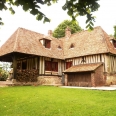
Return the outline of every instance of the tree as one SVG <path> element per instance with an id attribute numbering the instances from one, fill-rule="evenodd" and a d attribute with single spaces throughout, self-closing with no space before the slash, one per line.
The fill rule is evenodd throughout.
<path id="1" fill-rule="evenodd" d="M 92 29 L 93 25 L 94 25 L 93 22 L 95 21 L 95 17 L 93 15 L 92 17 L 92 12 L 97 11 L 100 5 L 98 4 L 98 0 L 66 0 L 65 4 L 62 7 L 62 9 L 67 11 L 67 13 L 72 19 L 72 21 L 75 21 L 77 16 L 79 15 L 82 16 L 86 15 L 87 19 L 86 21 L 87 25 L 86 28 Z M 1 0 L 0 3 L 0 8 L 1 12 L 4 8 L 4 10 L 10 10 L 12 15 L 13 14 L 16 12 L 13 10 L 13 6 L 22 6 L 22 7 L 24 11 L 28 11 L 32 14 L 35 15 L 37 20 L 43 20 L 43 22 L 50 22 L 49 18 L 44 14 L 40 11 L 41 5 L 47 5 L 49 6 L 53 4 L 54 3 L 56 3 L 60 0 Z M 2 18 L 0 18 L 0 25 L 3 25 Z"/>
<path id="2" fill-rule="evenodd" d="M 80 26 L 79 27 L 78 22 L 73 22 L 69 20 L 64 20 L 63 22 L 59 24 L 53 32 L 53 36 L 57 38 L 64 37 L 65 35 L 65 30 L 68 26 L 71 30 L 71 32 L 72 34 L 78 31 L 81 31 L 82 30 Z"/>
<path id="3" fill-rule="evenodd" d="M 114 37 L 116 40 L 116 24 L 114 27 Z"/>

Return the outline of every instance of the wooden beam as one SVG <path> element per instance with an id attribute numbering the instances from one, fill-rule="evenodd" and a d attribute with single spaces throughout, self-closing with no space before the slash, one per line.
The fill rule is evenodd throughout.
<path id="1" fill-rule="evenodd" d="M 17 57 L 15 55 L 11 58 L 13 58 L 13 79 L 16 79 L 16 75 L 17 67 Z"/>

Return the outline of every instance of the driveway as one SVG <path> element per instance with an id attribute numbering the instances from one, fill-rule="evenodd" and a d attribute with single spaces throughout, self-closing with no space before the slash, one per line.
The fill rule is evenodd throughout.
<path id="1" fill-rule="evenodd" d="M 70 88 L 81 89 L 85 89 L 98 90 L 116 90 L 116 85 L 110 85 L 112 86 L 107 86 L 95 87 L 83 87 L 71 86 L 60 86 L 63 88 Z"/>

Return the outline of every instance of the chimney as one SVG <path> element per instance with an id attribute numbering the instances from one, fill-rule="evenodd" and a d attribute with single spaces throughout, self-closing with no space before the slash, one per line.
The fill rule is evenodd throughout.
<path id="1" fill-rule="evenodd" d="M 65 28 L 65 35 L 66 39 L 69 39 L 71 35 L 71 31 L 70 27 L 67 26 L 66 30 Z"/>
<path id="2" fill-rule="evenodd" d="M 48 30 L 48 35 L 51 36 L 53 35 L 52 30 Z"/>

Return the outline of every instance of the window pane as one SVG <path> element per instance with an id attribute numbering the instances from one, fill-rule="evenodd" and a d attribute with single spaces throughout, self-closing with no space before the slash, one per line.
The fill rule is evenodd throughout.
<path id="1" fill-rule="evenodd" d="M 72 61 L 70 62 L 66 62 L 66 69 L 70 68 L 72 65 Z"/>
<path id="2" fill-rule="evenodd" d="M 45 61 L 45 71 L 51 71 L 51 62 L 49 61 Z"/>

